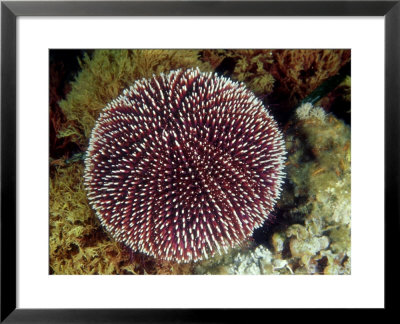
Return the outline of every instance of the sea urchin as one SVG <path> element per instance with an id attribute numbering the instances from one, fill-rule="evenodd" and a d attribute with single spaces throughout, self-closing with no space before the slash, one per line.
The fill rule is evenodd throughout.
<path id="1" fill-rule="evenodd" d="M 140 251 L 158 258 L 183 262 L 200 260 L 237 245 L 252 235 L 254 229 L 261 226 L 268 217 L 280 195 L 285 157 L 284 141 L 275 121 L 259 100 L 243 85 L 213 73 L 203 73 L 196 69 L 176 71 L 137 81 L 121 95 L 106 106 L 100 115 L 92 132 L 85 162 L 85 184 L 89 201 L 103 225 L 114 238 L 136 251 Z"/>

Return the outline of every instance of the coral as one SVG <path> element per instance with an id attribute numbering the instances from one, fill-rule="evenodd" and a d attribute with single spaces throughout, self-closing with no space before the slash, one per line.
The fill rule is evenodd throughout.
<path id="1" fill-rule="evenodd" d="M 282 102 L 287 100 L 287 105 L 294 107 L 303 99 L 321 84 L 325 80 L 339 72 L 340 68 L 344 66 L 350 59 L 350 50 L 321 50 L 304 49 L 300 50 L 272 50 L 274 63 L 270 71 L 276 81 L 275 85 L 274 94 L 275 100 Z"/>
<path id="2" fill-rule="evenodd" d="M 350 73 L 350 50 L 296 49 L 291 50 L 271 49 L 246 49 L 224 50 L 201 50 L 201 59 L 211 65 L 215 70 L 236 80 L 244 82 L 269 108 L 280 122 L 289 119 L 293 111 L 300 103 L 304 99 L 326 80 L 339 74 Z M 346 98 L 346 87 L 342 84 L 331 96 L 326 94 L 323 95 L 331 97 L 329 102 L 327 97 L 319 103 L 329 112 L 334 100 L 341 97 Z M 351 109 L 337 100 L 332 109 L 341 118 L 345 118 L 349 122 L 350 116 L 348 112 Z M 340 107 L 344 111 L 337 111 Z"/>
<path id="3" fill-rule="evenodd" d="M 132 248 L 161 259 L 181 261 L 197 261 L 237 245 L 252 235 L 254 229 L 262 225 L 279 197 L 281 188 L 285 150 L 282 135 L 273 119 L 265 108 L 244 85 L 210 73 L 204 73 L 197 69 L 171 71 L 168 75 L 163 74 L 148 80 L 144 79 L 137 81 L 120 96 L 109 104 L 101 114 L 92 133 L 86 160 L 85 181 L 88 191 L 88 198 L 102 224 L 114 238 Z"/>
<path id="4" fill-rule="evenodd" d="M 82 70 L 71 85 L 71 90 L 63 101 L 59 103 L 68 121 L 58 132 L 58 138 L 70 137 L 70 141 L 76 142 L 83 151 L 86 147 L 88 139 L 99 113 L 110 101 L 118 96 L 121 91 L 138 79 L 151 77 L 152 75 L 180 68 L 199 67 L 204 71 L 211 71 L 210 65 L 202 62 L 198 59 L 199 55 L 197 50 L 95 50 L 91 59 L 87 53 L 80 63 Z"/>
<path id="5" fill-rule="evenodd" d="M 326 115 L 325 111 L 320 107 L 315 107 L 310 103 L 306 103 L 302 105 L 296 110 L 296 116 L 298 120 L 305 120 L 313 118 L 314 119 L 318 119 L 321 123 L 325 123 L 325 119 Z"/>
<path id="6" fill-rule="evenodd" d="M 231 62 L 230 64 L 226 63 L 228 70 L 228 75 L 234 80 L 245 82 L 249 89 L 250 89 L 257 95 L 265 95 L 270 93 L 273 91 L 274 79 L 270 72 L 271 66 L 273 62 L 272 51 L 264 49 L 255 50 L 247 49 L 239 49 L 237 50 L 206 50 L 202 52 L 202 59 L 212 65 L 214 69 L 219 68 L 226 62 Z"/>
<path id="7" fill-rule="evenodd" d="M 259 95 L 272 95 L 269 101 L 280 103 L 284 102 L 292 108 L 297 106 L 297 104 L 328 78 L 338 73 L 340 69 L 350 60 L 350 50 L 334 50 L 298 49 L 294 50 L 262 49 L 253 50 L 249 49 L 239 49 L 237 50 L 206 50 L 202 51 L 202 59 L 211 64 L 214 69 L 220 70 L 236 80 L 245 82 L 252 91 Z"/>
<path id="8" fill-rule="evenodd" d="M 63 62 L 55 61 L 50 63 L 50 74 L 49 97 L 49 107 L 50 105 L 49 114 L 49 147 L 51 159 L 58 159 L 66 155 L 66 151 L 75 150 L 79 148 L 71 142 L 69 138 L 66 137 L 62 138 L 58 138 L 57 135 L 63 126 L 69 124 L 59 105 L 59 101 L 69 92 L 69 86 L 62 81 L 67 77 L 68 73 L 65 68 Z"/>
<path id="9" fill-rule="evenodd" d="M 266 248 L 262 246 L 259 246 L 252 250 L 247 253 L 240 253 L 233 258 L 233 264 L 236 266 L 229 268 L 229 274 L 263 274 L 272 273 L 273 266 L 272 265 L 272 253 Z"/>
<path id="10" fill-rule="evenodd" d="M 194 270 L 196 274 L 204 274 L 213 275 L 217 274 L 232 275 L 254 275 L 277 274 L 291 274 L 293 273 L 286 260 L 280 258 L 275 256 L 273 251 L 261 245 L 257 246 L 250 244 L 239 249 L 232 249 L 229 254 L 206 261 L 197 264 Z"/>
<path id="11" fill-rule="evenodd" d="M 101 228 L 99 223 L 93 216 L 87 201 L 82 182 L 83 164 L 74 164 L 66 168 L 58 168 L 50 180 L 50 252 L 50 273 L 59 274 L 114 274 L 124 270 L 134 273 L 134 266 L 129 263 L 129 253 L 121 249 L 119 245 L 108 237 Z"/>
<path id="12" fill-rule="evenodd" d="M 304 104 L 296 110 L 296 118 L 291 129 L 287 133 L 287 143 L 289 154 L 287 169 L 289 178 L 292 185 L 292 190 L 286 190 L 285 196 L 280 207 L 286 211 L 286 219 L 295 219 L 303 224 L 290 225 L 284 234 L 287 238 L 291 257 L 297 258 L 299 268 L 296 272 L 322 272 L 324 268 L 339 264 L 345 260 L 349 263 L 350 253 L 350 222 L 351 204 L 350 195 L 351 191 L 350 154 L 350 128 L 332 115 L 321 116 L 322 110 L 309 104 Z M 343 273 L 350 270 L 340 266 Z M 325 263 L 321 265 L 321 258 Z M 332 268 L 328 272 L 332 273 Z"/>

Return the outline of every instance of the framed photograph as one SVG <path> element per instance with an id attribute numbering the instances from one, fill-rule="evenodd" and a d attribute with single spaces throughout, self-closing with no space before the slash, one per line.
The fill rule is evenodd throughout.
<path id="1" fill-rule="evenodd" d="M 392 277 L 390 262 L 395 244 L 389 244 L 400 230 L 388 213 L 398 215 L 399 83 L 399 27 L 400 4 L 396 1 L 250 1 L 209 1 L 35 2 L 3 1 L 1 7 L 1 160 L 1 320 L 7 323 L 38 321 L 63 322 L 234 321 L 238 313 L 256 309 L 261 314 L 271 308 L 392 308 L 386 281 Z"/>

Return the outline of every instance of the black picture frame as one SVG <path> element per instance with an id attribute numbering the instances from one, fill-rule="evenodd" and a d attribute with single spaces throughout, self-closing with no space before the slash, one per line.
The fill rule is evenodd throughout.
<path id="1" fill-rule="evenodd" d="M 392 241 L 399 236 L 399 161 L 400 149 L 399 140 L 400 112 L 400 0 L 394 1 L 149 1 L 114 2 L 110 1 L 71 2 L 57 1 L 2 1 L 1 6 L 1 322 L 8 323 L 91 323 L 164 322 L 236 322 L 243 314 L 248 315 L 249 310 L 240 310 L 216 309 L 210 315 L 210 310 L 162 309 L 24 309 L 16 308 L 16 194 L 17 190 L 16 181 L 16 53 L 16 19 L 20 16 L 384 16 L 385 24 L 385 206 L 385 309 L 392 309 L 396 306 L 395 298 L 391 299 L 398 282 L 395 266 L 390 264 L 395 260 L 397 243 Z M 251 318 L 266 317 L 265 310 L 251 310 Z"/>

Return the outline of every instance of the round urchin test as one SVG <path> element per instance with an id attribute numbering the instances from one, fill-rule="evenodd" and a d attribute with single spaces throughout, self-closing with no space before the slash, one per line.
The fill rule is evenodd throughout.
<path id="1" fill-rule="evenodd" d="M 99 117 L 92 132 L 85 161 L 85 185 L 90 204 L 103 225 L 112 236 L 132 249 L 161 259 L 182 262 L 202 260 L 236 246 L 250 237 L 255 229 L 261 226 L 267 219 L 280 195 L 284 174 L 285 148 L 282 134 L 276 122 L 259 99 L 242 84 L 212 73 L 204 73 L 196 69 L 176 71 L 137 81 L 117 98 L 108 104 Z"/>

